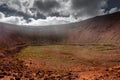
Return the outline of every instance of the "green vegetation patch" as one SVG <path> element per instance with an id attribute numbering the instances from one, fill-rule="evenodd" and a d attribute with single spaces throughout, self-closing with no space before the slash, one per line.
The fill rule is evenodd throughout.
<path id="1" fill-rule="evenodd" d="M 65 50 L 72 49 L 73 47 L 74 46 L 66 45 L 53 45 L 49 46 L 43 46 L 47 48 L 52 48 Z"/>
<path id="2" fill-rule="evenodd" d="M 72 48 L 72 46 L 58 45 L 51 45 L 49 46 L 28 46 L 28 47 L 24 49 L 20 52 L 15 55 L 17 58 L 28 58 L 26 59 L 33 58 L 38 58 L 52 61 L 63 62 L 71 62 L 73 59 L 71 57 L 60 54 L 62 50 L 63 53 L 65 49 L 65 52 L 67 50 L 71 50 Z"/>
<path id="3" fill-rule="evenodd" d="M 91 48 L 103 51 L 106 50 L 114 50 L 116 48 L 114 46 L 110 46 L 102 45 L 98 45 L 94 46 Z"/>
<path id="4" fill-rule="evenodd" d="M 84 46 L 80 46 L 64 45 L 50 45 L 46 46 L 29 46 L 24 49 L 20 52 L 15 55 L 15 57 L 19 58 L 20 59 L 37 59 L 35 58 L 42 60 L 40 59 L 54 62 L 61 63 L 75 63 L 73 64 L 80 63 L 86 63 L 86 61 L 96 61 L 99 57 L 103 57 L 106 55 L 101 54 L 103 50 L 112 50 L 116 48 L 113 46 L 97 45 Z M 96 50 L 100 50 L 99 52 Z"/>

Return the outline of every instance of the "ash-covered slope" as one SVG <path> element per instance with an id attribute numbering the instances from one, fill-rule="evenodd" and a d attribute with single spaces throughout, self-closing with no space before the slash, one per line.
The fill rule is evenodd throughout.
<path id="1" fill-rule="evenodd" d="M 78 27 L 71 31 L 69 34 L 68 42 L 71 43 L 120 43 L 120 12 L 118 12 L 111 14 L 102 16 L 98 16 L 94 18 L 79 22 L 80 23 L 75 23 L 79 26 Z"/>

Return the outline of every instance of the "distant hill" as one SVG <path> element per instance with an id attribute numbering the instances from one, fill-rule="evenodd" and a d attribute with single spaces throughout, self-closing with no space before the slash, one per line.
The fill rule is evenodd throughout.
<path id="1" fill-rule="evenodd" d="M 9 47 L 14 46 L 16 45 L 25 43 L 26 44 L 34 44 L 38 45 L 43 44 L 63 44 L 68 43 L 72 44 L 77 43 L 77 44 L 84 43 L 120 43 L 120 12 L 118 12 L 111 14 L 102 16 L 98 16 L 87 20 L 75 23 L 61 25 L 45 26 L 20 26 L 9 24 L 4 23 L 0 23 L 0 44 L 3 48 L 5 46 Z"/>

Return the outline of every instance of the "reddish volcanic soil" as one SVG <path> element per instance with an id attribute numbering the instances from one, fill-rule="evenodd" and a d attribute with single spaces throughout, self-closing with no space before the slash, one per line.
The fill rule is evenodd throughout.
<path id="1" fill-rule="evenodd" d="M 62 25 L 46 26 L 42 27 L 42 26 L 34 28 L 32 27 L 19 26 L 8 24 L 0 23 L 0 80 L 120 80 L 120 12 L 116 12 L 118 13 L 109 14 L 109 15 L 100 16 L 90 19 L 76 23 L 74 23 Z M 45 46 L 42 45 L 47 45 Z"/>
<path id="2" fill-rule="evenodd" d="M 29 57 L 18 58 L 13 54 L 8 56 L 4 55 L 0 60 L 0 80 L 120 80 L 120 53 L 119 55 L 120 50 L 119 47 L 110 49 L 106 48 L 98 48 L 98 47 L 94 50 L 92 50 L 91 51 L 91 46 L 86 45 L 84 46 L 72 46 L 72 50 L 66 49 L 61 51 L 61 48 L 50 48 L 49 46 L 41 47 L 43 49 L 43 53 L 45 52 L 49 54 L 54 58 L 55 55 L 57 55 L 57 58 L 61 58 L 61 61 L 63 56 L 66 58 L 69 56 L 70 59 L 71 57 L 71 61 L 69 62 L 60 62 L 59 60 L 56 60 L 55 62 L 50 59 L 52 58 L 47 59 L 47 56 L 46 58 L 40 57 L 40 58 L 33 56 L 35 57 L 27 58 Z M 74 52 L 82 53 L 84 52 L 85 53 L 80 55 L 82 56 L 79 56 Z M 96 46 L 92 46 L 92 48 L 94 49 L 93 47 L 97 47 Z M 44 47 L 45 49 L 47 51 L 44 51 Z M 26 48 L 22 50 L 26 50 Z M 73 51 L 73 52 L 69 52 L 69 51 Z M 22 51 L 21 54 L 23 54 Z M 90 51 L 87 50 L 89 50 L 90 48 Z M 1 55 L 3 55 L 2 53 Z M 58 51 L 60 52 L 57 52 Z M 91 55 L 92 54 L 94 55 Z"/>

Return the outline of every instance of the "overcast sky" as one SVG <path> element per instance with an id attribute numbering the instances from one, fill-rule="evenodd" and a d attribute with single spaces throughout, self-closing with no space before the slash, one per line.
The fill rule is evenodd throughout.
<path id="1" fill-rule="evenodd" d="M 120 0 L 0 0 L 0 22 L 5 22 L 20 25 L 37 25 L 35 26 L 42 25 L 46 25 L 63 24 L 68 23 L 75 22 L 83 20 L 100 15 L 103 15 L 112 13 L 116 12 L 120 10 Z"/>

